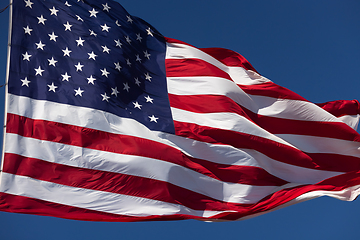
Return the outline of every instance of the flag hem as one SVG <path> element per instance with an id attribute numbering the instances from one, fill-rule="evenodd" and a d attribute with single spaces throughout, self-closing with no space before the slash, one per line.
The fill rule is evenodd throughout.
<path id="1" fill-rule="evenodd" d="M 325 197 L 330 197 L 345 201 L 354 201 L 360 194 L 360 185 L 354 185 L 356 186 L 351 186 L 341 190 L 337 191 L 333 191 L 317 190 L 308 192 L 301 195 L 297 197 L 292 200 L 270 210 L 269 211 L 261 212 L 238 219 L 238 221 L 246 220 L 249 219 L 278 210 L 284 208 L 300 203 L 311 200 L 316 198 Z M 342 193 L 346 193 L 347 191 L 351 191 L 351 189 L 355 189 L 356 194 L 355 193 L 351 194 L 348 198 L 344 197 Z"/>
<path id="2" fill-rule="evenodd" d="M 13 0 L 8 0 L 10 1 L 9 16 L 8 38 L 7 61 L 6 74 L 5 82 L 4 86 L 5 86 L 4 109 L 4 113 L 3 132 L 3 150 L 1 155 L 0 176 L 0 185 L 1 185 L 4 162 L 5 148 L 6 131 L 6 127 L 8 106 L 8 85 L 10 69 L 10 64 L 11 46 L 12 26 L 13 6 Z"/>

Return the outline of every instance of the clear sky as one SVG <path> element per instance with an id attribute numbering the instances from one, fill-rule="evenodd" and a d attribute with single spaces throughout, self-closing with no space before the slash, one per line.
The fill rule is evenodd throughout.
<path id="1" fill-rule="evenodd" d="M 360 0 L 255 0 L 251 1 L 239 0 L 183 0 L 179 1 L 159 0 L 118 0 L 131 14 L 142 18 L 154 26 L 165 36 L 178 39 L 199 47 L 222 47 L 236 51 L 245 56 L 260 73 L 276 83 L 292 90 L 313 102 L 323 102 L 340 99 L 360 99 L 360 33 L 359 29 L 360 19 Z M 220 223 L 208 223 L 191 220 L 167 222 L 121 223 L 84 222 L 19 214 L 0 213 L 0 239 L 8 240 L 77 239 L 173 239 L 275 239 L 279 240 L 316 239 L 358 239 L 360 220 L 360 199 L 349 202 L 324 197 L 312 200 L 244 221 Z M 5 82 L 8 23 L 8 10 L 0 14 L 0 85 Z M 0 107 L 4 104 L 4 88 L 0 88 Z M 7 6 L 7 0 L 0 0 L 0 8 Z"/>

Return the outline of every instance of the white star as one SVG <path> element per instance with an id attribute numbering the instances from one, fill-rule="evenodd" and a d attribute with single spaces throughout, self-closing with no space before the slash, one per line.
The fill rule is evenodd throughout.
<path id="1" fill-rule="evenodd" d="M 119 62 L 113 64 L 115 64 L 115 69 L 116 69 L 120 72 L 122 67 L 121 67 Z"/>
<path id="2" fill-rule="evenodd" d="M 75 93 L 75 97 L 76 96 L 78 95 L 82 97 L 82 92 L 83 94 L 84 90 L 81 90 L 80 87 L 78 89 L 74 89 Z"/>
<path id="3" fill-rule="evenodd" d="M 131 40 L 129 36 L 125 36 L 126 42 L 129 42 L 127 43 L 131 44 Z"/>
<path id="4" fill-rule="evenodd" d="M 126 16 L 127 18 L 127 22 L 130 22 L 132 25 L 133 21 L 132 18 L 130 16 Z"/>
<path id="5" fill-rule="evenodd" d="M 136 56 L 136 61 L 139 61 L 141 63 L 142 60 L 138 54 Z"/>
<path id="6" fill-rule="evenodd" d="M 157 119 L 158 119 L 160 118 L 156 118 L 153 114 L 152 116 L 147 116 L 150 118 L 150 122 L 154 122 L 157 123 Z"/>
<path id="7" fill-rule="evenodd" d="M 131 66 L 131 64 L 130 59 L 126 59 L 127 64 L 130 68 Z"/>
<path id="8" fill-rule="evenodd" d="M 147 49 L 144 53 L 144 55 L 147 59 L 148 58 L 149 61 L 150 59 L 151 53 L 150 55 L 147 51 Z"/>
<path id="9" fill-rule="evenodd" d="M 62 25 L 66 26 L 65 27 L 65 31 L 69 30 L 70 32 L 71 30 L 72 24 L 71 26 L 67 20 L 67 23 Z"/>
<path id="10" fill-rule="evenodd" d="M 103 97 L 102 101 L 105 101 L 110 102 L 108 100 L 110 97 L 106 95 L 106 91 L 105 93 L 100 95 Z"/>
<path id="11" fill-rule="evenodd" d="M 43 47 L 47 45 L 44 44 L 40 41 L 39 43 L 35 43 L 37 47 L 37 49 L 41 48 L 39 49 L 44 50 Z"/>
<path id="12" fill-rule="evenodd" d="M 82 39 L 81 38 L 80 36 L 78 40 L 74 40 L 77 42 L 77 46 L 81 45 L 82 46 L 84 45 L 82 44 L 86 41 Z"/>
<path id="13" fill-rule="evenodd" d="M 39 75 L 42 76 L 42 72 L 46 71 L 44 70 L 42 70 L 40 66 L 36 69 L 33 69 L 37 72 L 36 73 L 35 75 Z"/>
<path id="14" fill-rule="evenodd" d="M 37 17 L 39 21 L 38 20 L 38 24 L 43 23 L 41 24 L 45 25 L 45 21 L 48 20 L 44 18 L 42 14 L 40 17 Z"/>
<path id="15" fill-rule="evenodd" d="M 80 16 L 76 15 L 78 21 L 82 21 L 83 22 L 84 21 Z"/>
<path id="16" fill-rule="evenodd" d="M 135 39 L 141 42 L 142 40 L 142 38 L 139 32 L 137 35 L 136 33 L 137 39 Z"/>
<path id="17" fill-rule="evenodd" d="M 32 81 L 28 81 L 27 77 L 24 78 L 26 79 L 20 79 L 22 82 L 22 86 L 27 85 L 25 86 L 29 87 L 29 83 Z"/>
<path id="18" fill-rule="evenodd" d="M 139 86 L 140 88 L 141 81 L 140 83 L 139 78 L 134 78 L 135 82 L 135 84 Z"/>
<path id="19" fill-rule="evenodd" d="M 69 47 L 66 47 L 66 49 L 62 50 L 64 52 L 64 56 L 66 56 L 70 57 L 70 53 L 73 52 L 67 48 Z"/>
<path id="20" fill-rule="evenodd" d="M 99 12 L 97 11 L 93 8 L 92 11 L 88 11 L 90 12 L 90 17 L 98 17 L 95 15 Z"/>
<path id="21" fill-rule="evenodd" d="M 133 102 L 134 106 L 134 108 L 137 108 L 141 110 L 142 105 L 141 105 L 137 102 Z"/>
<path id="22" fill-rule="evenodd" d="M 115 95 L 117 98 L 119 91 L 118 92 L 117 87 L 113 88 L 112 89 L 111 87 L 112 91 L 111 95 Z"/>
<path id="23" fill-rule="evenodd" d="M 66 0 L 65 4 L 66 6 L 71 7 L 73 5 L 70 5 Z"/>
<path id="24" fill-rule="evenodd" d="M 148 102 L 153 103 L 153 99 L 149 96 L 146 97 L 145 95 L 146 102 Z"/>
<path id="25" fill-rule="evenodd" d="M 76 67 L 76 71 L 82 71 L 82 68 L 85 66 L 80 64 L 82 63 L 78 62 L 78 64 L 74 66 Z"/>
<path id="26" fill-rule="evenodd" d="M 122 46 L 122 44 L 119 39 L 118 40 L 114 40 L 116 44 L 116 46 L 121 48 Z"/>
<path id="27" fill-rule="evenodd" d="M 89 29 L 90 33 L 90 37 L 92 35 L 96 37 L 97 35 L 95 32 Z"/>
<path id="28" fill-rule="evenodd" d="M 56 61 L 52 56 L 52 59 L 48 59 L 49 63 L 49 67 L 51 65 L 55 67 L 57 66 L 55 64 L 59 61 Z"/>
<path id="29" fill-rule="evenodd" d="M 24 0 L 26 4 L 25 8 L 26 7 L 28 7 L 32 8 L 32 4 L 35 4 L 29 0 Z"/>
<path id="30" fill-rule="evenodd" d="M 89 57 L 89 59 L 97 60 L 95 59 L 97 56 L 98 55 L 94 54 L 93 50 L 91 53 L 88 53 Z"/>
<path id="31" fill-rule="evenodd" d="M 121 23 L 120 25 L 118 20 L 115 21 L 117 22 L 115 22 L 118 27 L 121 27 Z"/>
<path id="32" fill-rule="evenodd" d="M 108 48 L 106 47 L 108 46 L 100 46 L 103 48 L 103 52 L 105 52 L 109 54 L 110 53 L 110 49 Z"/>
<path id="33" fill-rule="evenodd" d="M 105 67 L 104 69 L 100 69 L 102 73 L 102 76 L 104 76 L 108 78 L 108 75 L 111 73 L 107 71 Z"/>
<path id="34" fill-rule="evenodd" d="M 104 25 L 100 25 L 102 29 L 102 31 L 106 31 L 109 32 L 110 27 L 105 24 Z"/>
<path id="35" fill-rule="evenodd" d="M 128 84 L 129 83 L 125 83 L 123 84 L 124 86 L 123 90 L 126 90 L 128 93 L 130 88 Z"/>
<path id="36" fill-rule="evenodd" d="M 52 91 L 55 92 L 56 90 L 56 88 L 59 88 L 53 84 L 55 83 L 50 84 L 52 85 L 46 85 L 50 88 L 49 89 L 48 91 Z"/>
<path id="37" fill-rule="evenodd" d="M 31 31 L 34 31 L 28 27 L 30 26 L 25 27 L 27 28 L 23 27 L 23 28 L 25 32 L 25 34 L 27 34 L 31 35 Z"/>
<path id="38" fill-rule="evenodd" d="M 53 15 L 57 16 L 57 12 L 60 10 L 55 9 L 54 5 L 52 9 L 48 9 L 51 11 L 51 15 Z"/>
<path id="39" fill-rule="evenodd" d="M 68 75 L 67 71 L 66 73 L 61 75 L 63 77 L 62 81 L 69 81 L 69 77 L 70 79 L 71 77 L 72 76 Z"/>
<path id="40" fill-rule="evenodd" d="M 110 12 L 108 11 L 112 8 L 109 6 L 108 6 L 107 2 L 104 6 L 104 4 L 101 5 L 104 7 L 103 11 L 105 11 Z"/>
<path id="41" fill-rule="evenodd" d="M 151 78 L 152 78 L 149 73 L 146 73 L 145 75 L 145 79 L 150 81 L 151 83 Z"/>
<path id="42" fill-rule="evenodd" d="M 92 74 L 88 79 L 87 77 L 88 83 L 89 85 L 90 83 L 94 85 L 94 81 L 97 79 L 93 78 Z"/>
<path id="43" fill-rule="evenodd" d="M 59 37 L 55 35 L 53 31 L 52 34 L 48 34 L 48 35 L 50 38 L 50 40 L 52 40 L 56 42 L 56 38 Z"/>
<path id="44" fill-rule="evenodd" d="M 153 34 L 151 28 L 150 30 L 150 26 L 148 29 L 146 29 L 148 35 L 149 35 L 153 37 Z"/>
<path id="45" fill-rule="evenodd" d="M 27 52 L 24 54 L 22 54 L 23 58 L 23 60 L 25 60 L 30 61 L 30 57 L 33 55 L 29 55 Z"/>

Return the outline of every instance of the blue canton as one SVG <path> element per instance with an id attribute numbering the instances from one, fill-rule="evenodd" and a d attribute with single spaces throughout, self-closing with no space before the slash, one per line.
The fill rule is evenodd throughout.
<path id="1" fill-rule="evenodd" d="M 174 127 L 167 92 L 165 65 L 165 55 L 166 47 L 164 37 L 150 25 L 144 21 L 127 13 L 120 4 L 113 1 L 93 0 L 70 0 L 66 1 L 50 0 L 15 0 L 12 27 L 9 84 L 9 93 L 37 99 L 96 109 L 108 112 L 121 117 L 131 118 L 145 125 L 152 130 L 174 133 Z"/>

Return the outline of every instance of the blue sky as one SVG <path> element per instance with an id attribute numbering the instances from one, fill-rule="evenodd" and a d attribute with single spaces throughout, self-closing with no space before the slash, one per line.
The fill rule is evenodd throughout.
<path id="1" fill-rule="evenodd" d="M 245 56 L 260 73 L 276 83 L 292 90 L 313 102 L 323 102 L 340 99 L 360 99 L 360 33 L 359 29 L 360 19 L 360 0 L 304 0 L 300 1 L 290 0 L 259 0 L 255 1 L 229 0 L 218 1 L 210 0 L 184 0 L 180 1 L 158 0 L 119 0 L 129 13 L 142 18 L 154 26 L 165 36 L 178 39 L 199 47 L 222 47 L 236 51 Z M 34 239 L 38 240 L 47 239 L 153 239 L 275 239 L 344 239 L 358 237 L 358 227 L 360 223 L 360 199 L 350 202 L 323 197 L 272 212 L 249 220 L 223 223 L 207 223 L 196 221 L 155 222 L 133 223 L 111 223 L 85 222 L 18 214 L 0 213 L 0 239 Z M 5 83 L 8 21 L 8 10 L 0 15 L 0 84 Z M 4 104 L 4 88 L 0 88 L 0 107 Z M 6 7 L 7 0 L 1 0 L 0 8 Z"/>

